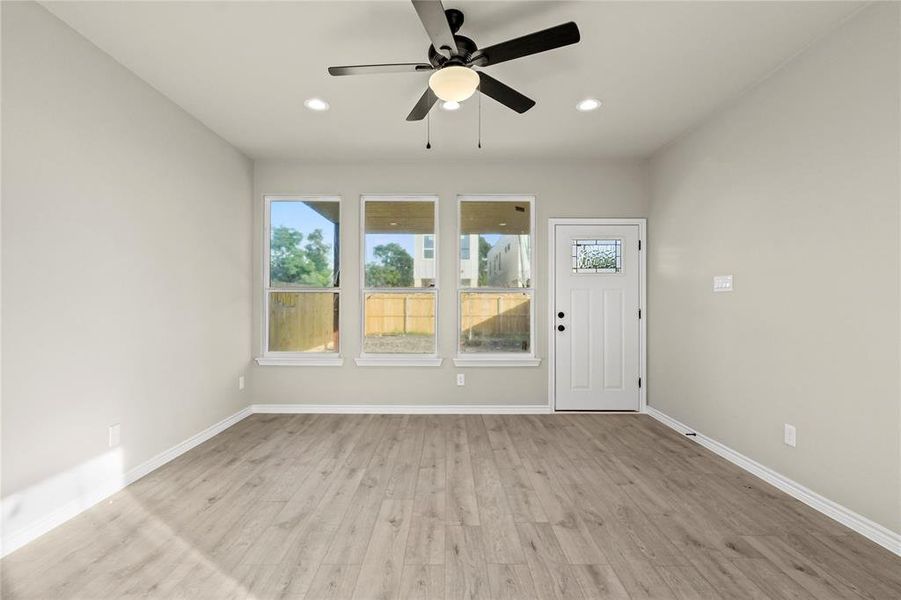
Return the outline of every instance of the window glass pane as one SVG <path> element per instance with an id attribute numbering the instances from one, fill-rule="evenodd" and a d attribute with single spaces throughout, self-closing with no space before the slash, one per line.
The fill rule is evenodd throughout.
<path id="1" fill-rule="evenodd" d="M 462 292 L 460 300 L 461 326 L 460 351 L 464 353 L 487 353 L 530 352 L 530 310 L 531 294 L 524 293 Z"/>
<path id="2" fill-rule="evenodd" d="M 470 259 L 471 236 L 467 235 L 461 235 L 461 255 L 460 257 L 462 261 L 466 261 Z"/>
<path id="3" fill-rule="evenodd" d="M 618 273 L 622 271 L 622 241 L 618 239 L 578 239 L 572 241 L 572 272 L 577 273 Z"/>
<path id="4" fill-rule="evenodd" d="M 461 266 L 460 281 L 470 280 L 470 287 L 490 287 L 513 288 L 531 287 L 530 203 L 523 201 L 473 201 L 463 200 L 461 204 L 461 249 L 467 244 L 478 252 L 469 251 L 470 258 L 464 258 L 461 251 Z"/>
<path id="5" fill-rule="evenodd" d="M 365 259 L 365 288 L 426 287 L 433 286 L 436 277 L 435 252 L 435 203 L 431 201 L 398 201 L 366 200 L 365 205 L 364 255 Z"/>
<path id="6" fill-rule="evenodd" d="M 364 315 L 365 321 L 363 347 L 363 353 L 381 354 L 435 354 L 435 293 L 365 293 L 364 304 Z"/>
<path id="7" fill-rule="evenodd" d="M 269 352 L 338 352 L 338 294 L 331 292 L 269 292 Z"/>
<path id="8" fill-rule="evenodd" d="M 332 287 L 338 285 L 338 274 L 335 268 L 338 264 L 339 234 L 339 203 L 334 201 L 288 201 L 278 200 L 270 203 L 270 287 L 287 286 Z"/>

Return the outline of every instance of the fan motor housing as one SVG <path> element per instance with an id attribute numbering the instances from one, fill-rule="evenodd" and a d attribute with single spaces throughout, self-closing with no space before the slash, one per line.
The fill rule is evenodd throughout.
<path id="1" fill-rule="evenodd" d="M 431 65 L 436 68 L 440 68 L 444 66 L 461 65 L 468 63 L 473 53 L 477 50 L 477 46 L 473 40 L 467 37 L 460 35 L 453 35 L 457 45 L 457 52 L 453 53 L 451 57 L 447 58 L 437 51 L 433 45 L 429 45 L 428 56 Z"/>

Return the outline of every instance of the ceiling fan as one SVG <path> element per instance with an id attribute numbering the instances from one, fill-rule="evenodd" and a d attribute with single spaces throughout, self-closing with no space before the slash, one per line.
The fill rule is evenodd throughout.
<path id="1" fill-rule="evenodd" d="M 457 34 L 464 21 L 464 14 L 456 9 L 445 10 L 440 0 L 412 0 L 413 5 L 432 43 L 428 50 L 428 63 L 407 63 L 362 65 L 329 67 L 328 72 L 334 76 L 386 73 L 432 73 L 428 87 L 407 117 L 407 121 L 417 121 L 425 118 L 439 98 L 448 102 L 460 102 L 467 99 L 477 90 L 519 113 L 524 113 L 535 105 L 535 101 L 481 71 L 475 71 L 473 67 L 485 67 L 580 42 L 580 34 L 577 26 L 573 21 L 484 48 L 479 48 L 472 39 Z"/>

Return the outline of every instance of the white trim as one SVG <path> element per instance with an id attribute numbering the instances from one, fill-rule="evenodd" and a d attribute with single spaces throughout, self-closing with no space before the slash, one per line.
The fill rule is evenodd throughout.
<path id="1" fill-rule="evenodd" d="M 524 356 L 518 359 L 514 356 L 492 355 L 475 355 L 471 357 L 465 356 L 458 356 L 453 359 L 454 365 L 458 367 L 530 367 L 536 367 L 541 365 L 541 359 L 533 356 Z"/>
<path id="2" fill-rule="evenodd" d="M 541 360 L 536 355 L 537 338 L 536 333 L 536 276 L 538 272 L 537 255 L 535 251 L 536 229 L 536 214 L 537 194 L 456 194 L 455 265 L 456 312 L 455 333 L 456 352 L 460 353 L 461 343 L 461 297 L 463 293 L 521 293 L 529 296 L 530 304 L 530 313 L 529 352 L 526 357 L 512 358 L 500 355 L 513 364 L 502 364 L 503 360 L 495 359 L 488 355 L 479 355 L 475 353 L 470 357 L 459 355 L 454 359 L 455 365 L 467 367 L 538 366 Z M 530 276 L 528 288 L 464 287 L 460 285 L 461 257 L 461 219 L 462 203 L 467 202 L 523 202 L 529 204 L 530 218 L 529 249 Z M 476 245 L 475 251 L 478 258 L 480 244 Z M 479 360 L 484 364 L 476 364 Z"/>
<path id="3" fill-rule="evenodd" d="M 440 367 L 443 361 L 443 358 L 426 355 L 422 356 L 416 355 L 365 355 L 354 359 L 357 366 L 364 367 Z"/>
<path id="4" fill-rule="evenodd" d="M 273 356 L 259 357 L 255 359 L 256 363 L 261 366 L 292 366 L 315 367 L 342 367 L 345 359 L 339 355 L 299 355 L 297 356 Z"/>
<path id="5" fill-rule="evenodd" d="M 250 407 L 254 413 L 275 414 L 434 414 L 547 414 L 551 411 L 544 405 L 408 405 L 364 404 L 348 405 L 344 404 L 328 405 L 300 404 L 255 404 Z"/>
<path id="6" fill-rule="evenodd" d="M 60 525 L 181 455 L 225 430 L 251 414 L 253 410 L 248 406 L 126 472 L 121 472 L 121 447 L 112 452 L 77 466 L 21 492 L 12 494 L 2 500 L 3 532 L 1 556 L 5 556 Z M 35 506 L 48 507 L 18 527 L 15 521 L 24 519 L 20 513 Z"/>
<path id="7" fill-rule="evenodd" d="M 556 410 L 556 401 L 555 372 L 556 368 L 555 345 L 555 295 L 556 291 L 555 278 L 556 263 L 555 258 L 555 246 L 556 240 L 555 229 L 556 225 L 637 225 L 639 229 L 639 239 L 641 246 L 639 253 L 639 308 L 642 314 L 639 323 L 639 376 L 641 380 L 639 391 L 639 412 L 645 412 L 647 405 L 648 378 L 647 373 L 647 322 L 648 318 L 647 301 L 647 218 L 548 218 L 548 281 L 547 301 L 548 319 L 547 323 L 548 331 L 548 394 L 549 406 L 552 411 Z"/>
<path id="8" fill-rule="evenodd" d="M 894 553 L 901 557 L 901 533 L 893 531 L 844 506 L 829 499 L 793 480 L 713 439 L 693 429 L 653 407 L 647 406 L 644 412 L 680 434 L 693 433 L 689 438 L 716 454 L 816 510 Z"/>

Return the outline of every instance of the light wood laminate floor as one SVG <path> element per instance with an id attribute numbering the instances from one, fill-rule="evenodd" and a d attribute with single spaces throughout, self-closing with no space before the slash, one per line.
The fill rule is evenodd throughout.
<path id="1" fill-rule="evenodd" d="M 379 599 L 383 598 L 510 599 L 546 598 L 901 599 L 901 560 L 643 415 L 541 415 L 537 416 L 254 415 L 1 561 L 3 598 L 208 598 Z"/>

